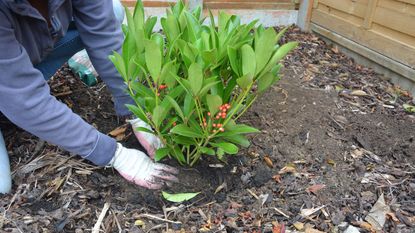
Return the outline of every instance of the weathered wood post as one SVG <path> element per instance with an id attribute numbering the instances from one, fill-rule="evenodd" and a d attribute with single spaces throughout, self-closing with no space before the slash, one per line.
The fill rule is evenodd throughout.
<path id="1" fill-rule="evenodd" d="M 298 13 L 297 24 L 301 29 L 305 31 L 309 31 L 310 29 L 310 22 L 311 16 L 314 0 L 301 0 L 300 3 L 300 7 Z"/>

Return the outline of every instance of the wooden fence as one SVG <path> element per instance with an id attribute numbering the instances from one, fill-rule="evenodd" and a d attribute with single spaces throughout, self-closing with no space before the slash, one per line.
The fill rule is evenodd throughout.
<path id="1" fill-rule="evenodd" d="M 317 33 L 378 64 L 406 78 L 415 82 L 415 0 L 308 0 L 303 2 L 309 9 L 300 9 L 303 18 L 310 23 L 305 26 Z"/>
<path id="2" fill-rule="evenodd" d="M 201 5 L 205 11 L 208 9 L 212 10 L 213 14 L 217 15 L 219 10 L 223 10 L 231 14 L 236 14 L 241 16 L 241 21 L 245 23 L 257 18 L 265 26 L 269 26 L 288 25 L 296 23 L 297 19 L 297 13 L 296 6 L 297 8 L 296 0 L 261 0 L 257 1 L 243 0 L 185 0 L 185 2 L 191 6 Z M 176 0 L 144 0 L 143 3 L 146 8 L 146 13 L 149 15 L 164 15 L 165 11 L 165 8 L 177 2 Z M 122 2 L 125 6 L 132 7 L 136 4 L 136 0 L 122 0 Z"/>

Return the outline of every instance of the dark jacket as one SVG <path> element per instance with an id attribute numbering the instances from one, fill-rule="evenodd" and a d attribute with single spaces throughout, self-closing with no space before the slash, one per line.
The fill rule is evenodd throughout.
<path id="1" fill-rule="evenodd" d="M 49 12 L 51 24 L 50 29 L 46 20 L 25 0 L 0 0 L 0 111 L 13 122 L 20 127 L 43 139 L 60 146 L 68 151 L 78 154 L 98 165 L 106 165 L 114 155 L 116 148 L 115 140 L 99 132 L 51 95 L 49 88 L 40 71 L 34 68 L 33 64 L 41 62 L 53 49 L 54 43 L 65 35 L 69 24 L 73 20 L 95 68 L 109 88 L 114 98 L 116 112 L 120 115 L 130 114 L 123 104 L 131 101 L 128 95 L 124 93 L 125 85 L 108 57 L 114 51 L 120 52 L 123 39 L 122 32 L 113 12 L 112 0 L 49 0 Z"/>

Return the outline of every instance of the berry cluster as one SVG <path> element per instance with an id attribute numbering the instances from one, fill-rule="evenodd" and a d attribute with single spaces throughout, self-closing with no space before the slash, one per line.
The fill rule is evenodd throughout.
<path id="1" fill-rule="evenodd" d="M 214 133 L 215 133 L 218 131 L 223 132 L 225 131 L 224 126 L 221 122 L 220 124 L 221 119 L 226 119 L 228 110 L 232 107 L 231 106 L 230 104 L 225 104 L 219 107 L 219 109 L 220 111 L 215 115 L 217 116 L 212 116 L 211 112 L 208 112 L 207 115 L 211 118 L 212 122 L 212 127 L 215 128 L 211 131 Z M 207 124 L 206 119 L 204 116 L 202 126 L 207 127 L 208 123 Z"/>

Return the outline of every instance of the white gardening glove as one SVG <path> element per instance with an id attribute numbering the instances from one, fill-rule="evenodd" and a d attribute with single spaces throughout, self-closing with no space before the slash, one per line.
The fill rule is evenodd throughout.
<path id="1" fill-rule="evenodd" d="M 142 152 L 138 150 L 125 148 L 119 142 L 117 145 L 117 149 L 113 158 L 110 162 L 108 166 L 114 167 L 125 179 L 138 185 L 150 189 L 158 189 L 162 188 L 164 184 L 178 181 L 177 177 L 174 175 L 178 174 L 178 170 L 174 168 L 164 164 L 156 163 L 150 159 L 147 155 Z"/>
<path id="2" fill-rule="evenodd" d="M 145 132 L 139 131 L 137 129 L 138 127 L 142 127 L 148 129 L 152 131 L 152 127 L 140 119 L 137 118 L 135 119 L 127 121 L 132 125 L 133 131 L 137 139 L 147 152 L 148 156 L 149 155 L 153 160 L 155 155 L 156 150 L 163 147 L 163 145 L 160 139 L 153 134 Z"/>

